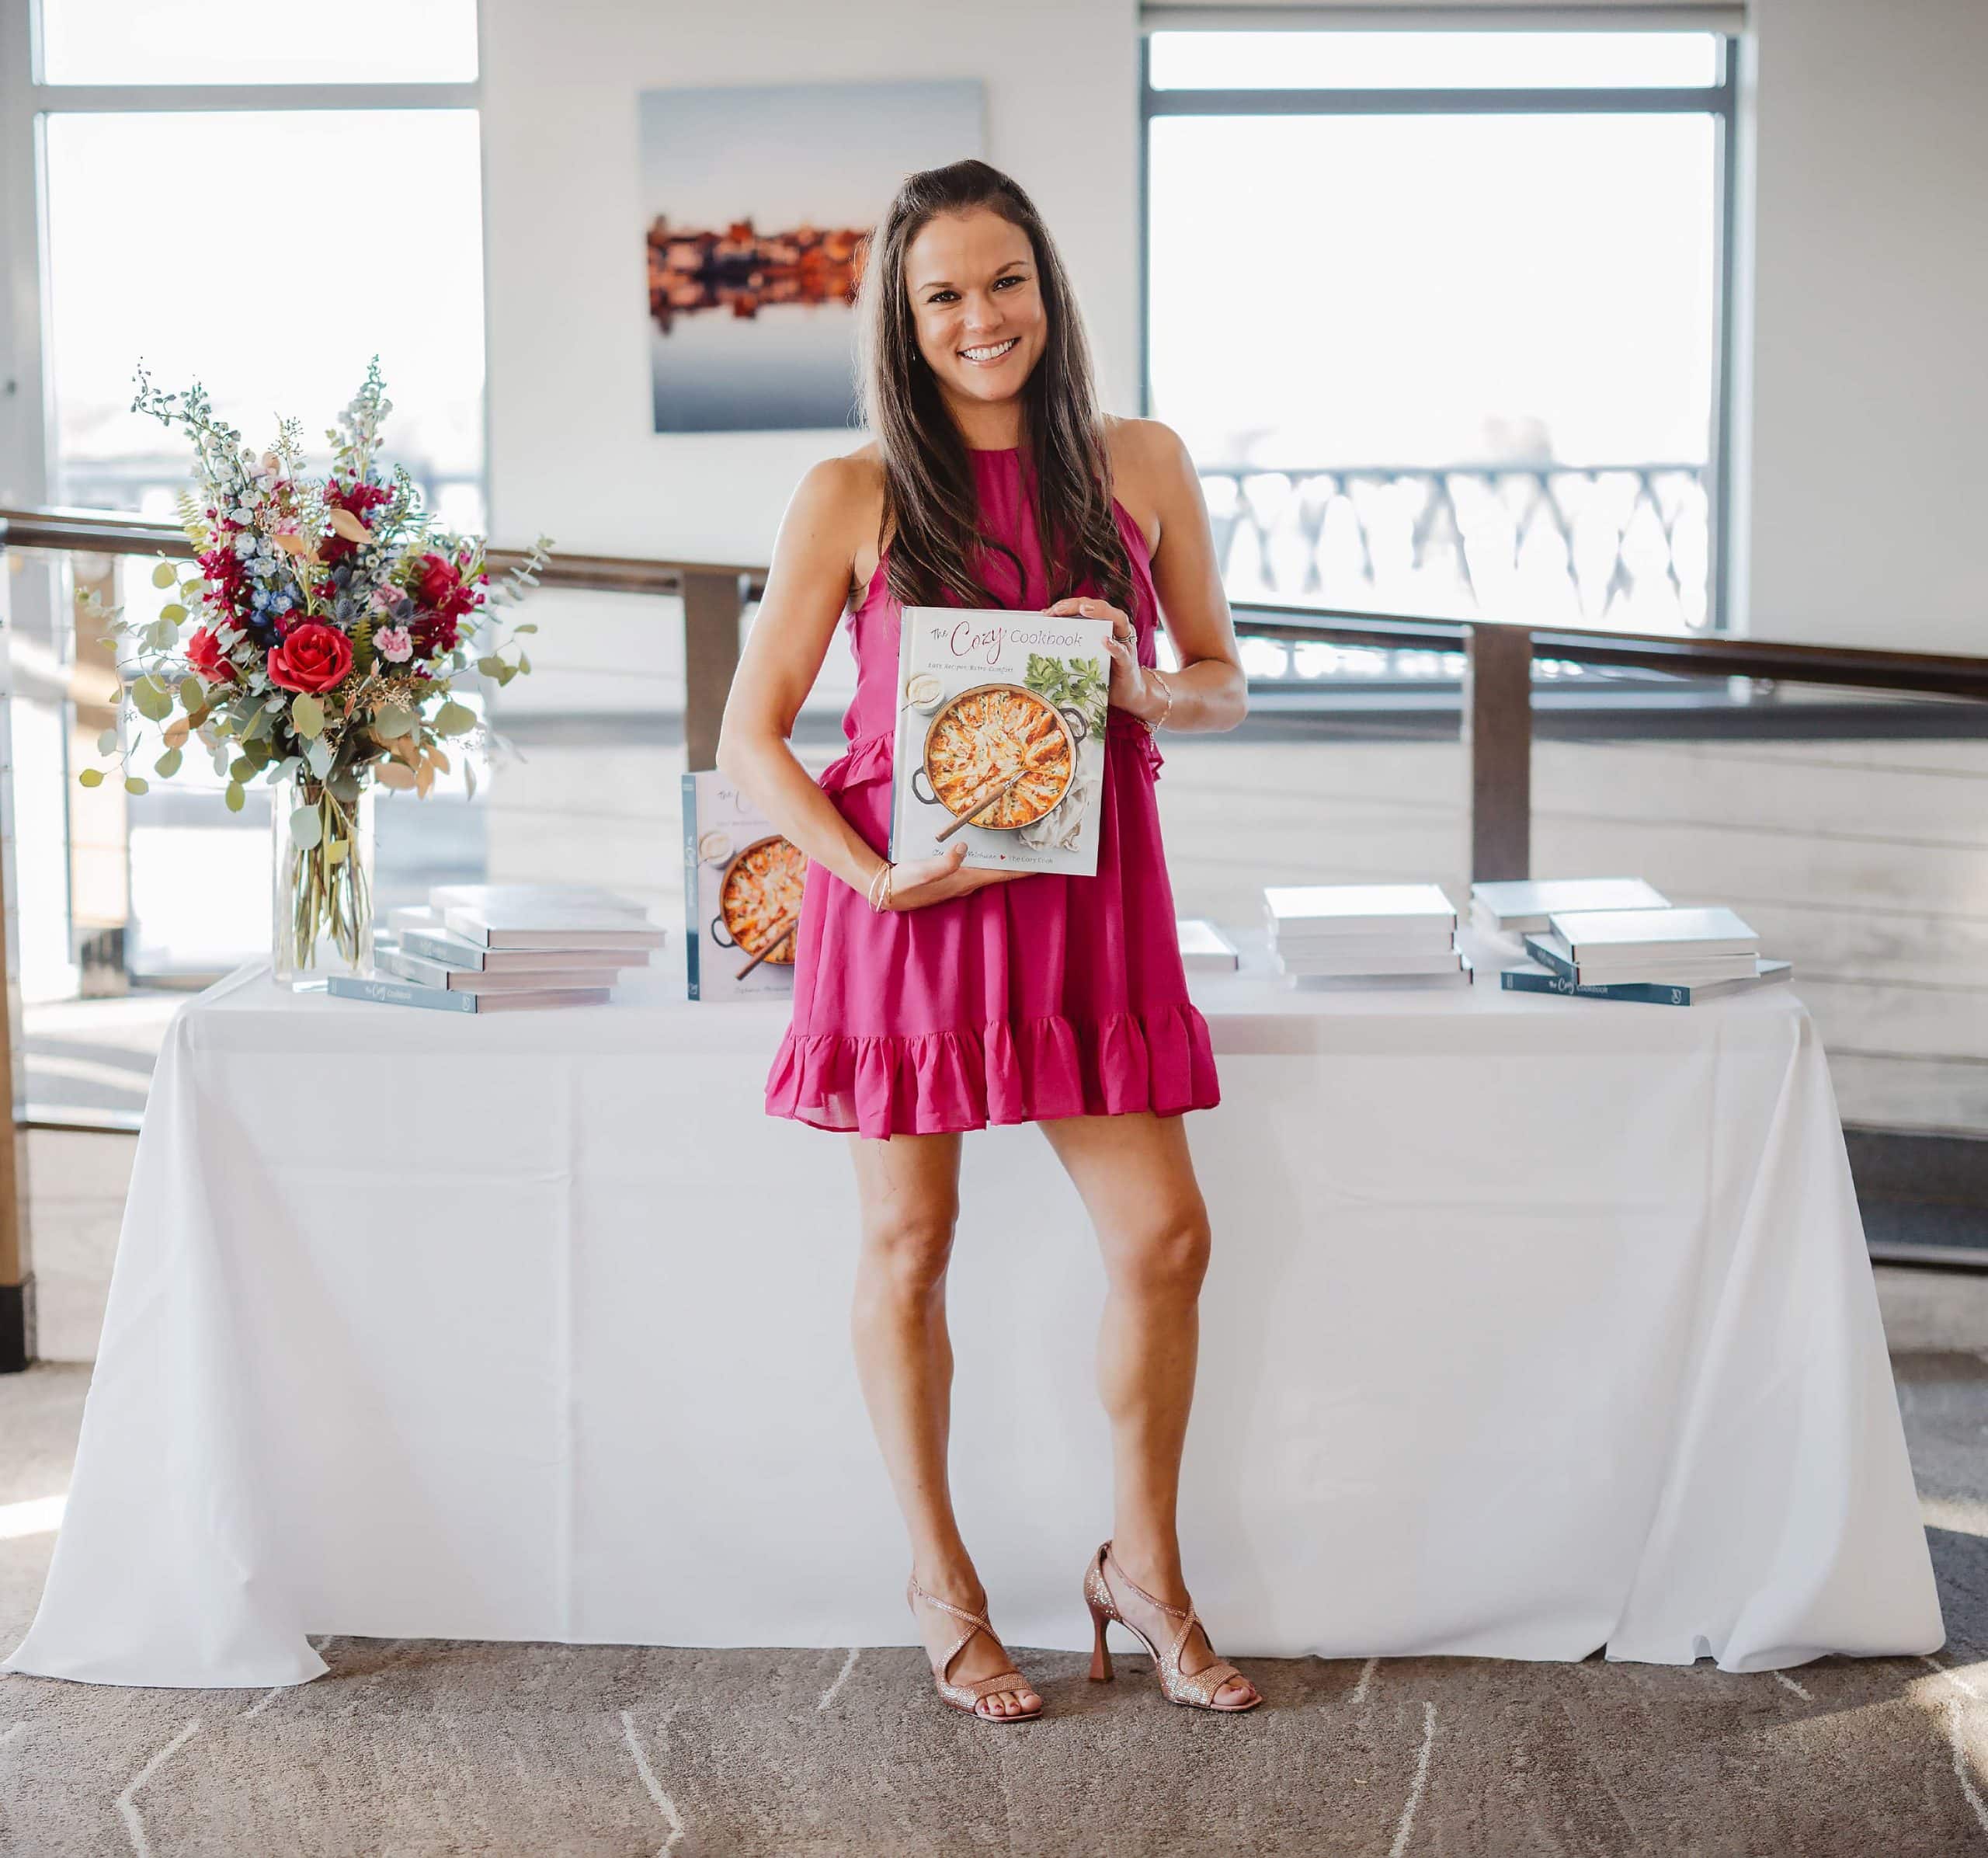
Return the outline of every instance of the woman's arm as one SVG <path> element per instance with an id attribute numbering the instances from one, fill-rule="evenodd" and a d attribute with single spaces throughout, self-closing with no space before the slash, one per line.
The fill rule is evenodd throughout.
<path id="1" fill-rule="evenodd" d="M 809 775 L 792 751 L 788 739 L 802 704 L 818 676 L 845 605 L 853 564 L 848 538 L 857 532 L 857 507 L 864 496 L 859 466 L 846 458 L 818 461 L 805 474 L 782 519 L 765 588 L 727 697 L 716 751 L 717 767 L 747 793 L 777 829 L 812 861 L 823 865 L 860 892 L 874 878 L 881 860 Z"/>
<path id="2" fill-rule="evenodd" d="M 1128 642 L 1114 642 L 1111 701 L 1143 720 L 1159 720 L 1174 730 L 1226 731 L 1243 721 L 1248 709 L 1247 686 L 1220 573 L 1200 480 L 1185 445 L 1172 430 L 1156 420 L 1124 421 L 1118 429 L 1122 459 L 1156 506 L 1159 533 L 1152 558 L 1152 581 L 1180 668 L 1155 674 L 1139 668 Z M 1058 601 L 1048 612 L 1113 611 L 1102 602 Z"/>
<path id="3" fill-rule="evenodd" d="M 727 697 L 716 752 L 717 767 L 751 797 L 774 826 L 811 861 L 824 865 L 857 891 L 895 910 L 917 908 L 1023 874 L 962 867 L 964 844 L 958 841 L 941 857 L 908 861 L 894 868 L 887 885 L 878 878 L 886 861 L 852 826 L 794 756 L 789 740 L 795 718 L 819 671 L 847 599 L 854 564 L 851 541 L 874 517 L 874 492 L 860 460 L 839 458 L 820 461 L 805 473 L 781 522 L 765 590 Z"/>

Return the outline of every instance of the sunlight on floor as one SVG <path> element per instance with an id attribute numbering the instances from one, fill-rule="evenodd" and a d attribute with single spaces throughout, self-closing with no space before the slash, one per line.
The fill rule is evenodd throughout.
<path id="1" fill-rule="evenodd" d="M 65 1494 L 0 1505 L 0 1540 L 9 1540 L 54 1533 L 60 1525 L 66 1503 Z"/>

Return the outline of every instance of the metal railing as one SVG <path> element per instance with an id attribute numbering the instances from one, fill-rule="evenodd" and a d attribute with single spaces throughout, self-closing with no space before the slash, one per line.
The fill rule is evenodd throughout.
<path id="1" fill-rule="evenodd" d="M 1350 607 L 1403 591 L 1419 611 L 1458 620 L 1524 614 L 1565 625 L 1602 624 L 1626 612 L 1642 619 L 1641 630 L 1701 633 L 1708 628 L 1712 522 L 1708 467 L 1686 462 L 1569 465 L 1553 462 L 1494 462 L 1428 467 L 1213 464 L 1198 468 L 1218 555 L 1233 597 Z"/>
<path id="2" fill-rule="evenodd" d="M 1530 866 L 1532 663 L 1535 655 L 1594 667 L 1639 667 L 1689 676 L 1746 677 L 1988 702 L 1988 659 L 1740 638 L 1543 628 L 1485 619 L 1413 618 L 1312 607 L 1244 604 L 1233 609 L 1238 635 L 1285 642 L 1461 652 L 1464 664 L 1461 722 L 1468 769 L 1469 868 L 1473 882 L 1527 876 Z M 544 586 L 675 596 L 682 599 L 686 671 L 684 729 L 688 767 L 711 766 L 726 694 L 736 666 L 746 610 L 763 590 L 765 569 L 743 565 L 603 556 L 555 556 L 540 576 Z M 111 555 L 190 556 L 190 547 L 177 527 L 100 511 L 0 510 L 0 551 L 90 551 Z M 0 1370 L 25 1364 L 30 1289 L 24 1163 L 17 1140 L 0 1143 Z M 0 1014 L 0 1076 L 18 1078 L 13 1009 Z M 523 558 L 520 551 L 492 549 L 490 559 L 501 571 Z M 5 576 L 0 572 L 0 622 L 5 622 Z M 15 999 L 16 979 L 0 975 Z"/>

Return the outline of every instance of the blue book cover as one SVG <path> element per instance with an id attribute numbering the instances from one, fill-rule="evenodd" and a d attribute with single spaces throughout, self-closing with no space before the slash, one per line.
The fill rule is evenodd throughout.
<path id="1" fill-rule="evenodd" d="M 1580 984 L 1562 972 L 1535 963 L 1501 970 L 1500 985 L 1505 990 L 1649 1004 L 1687 1007 L 1701 1001 L 1789 979 L 1792 966 L 1788 960 L 1759 958 L 1756 975 L 1709 983 L 1678 984 L 1642 982 Z"/>
<path id="2" fill-rule="evenodd" d="M 332 976 L 326 982 L 326 992 L 332 996 L 372 1002 L 461 1012 L 477 1011 L 477 996 L 467 992 L 419 985 L 388 978 Z"/>

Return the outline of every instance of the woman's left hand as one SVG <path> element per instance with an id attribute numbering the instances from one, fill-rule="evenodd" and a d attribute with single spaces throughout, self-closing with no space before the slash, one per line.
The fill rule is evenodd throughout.
<path id="1" fill-rule="evenodd" d="M 1072 597 L 1058 601 L 1045 609 L 1046 616 L 1075 616 L 1111 621 L 1114 632 L 1105 644 L 1111 660 L 1108 701 L 1110 706 L 1124 709 L 1135 719 L 1145 722 L 1163 713 L 1168 701 L 1151 668 L 1141 665 L 1137 656 L 1136 630 L 1128 614 L 1102 599 Z"/>

